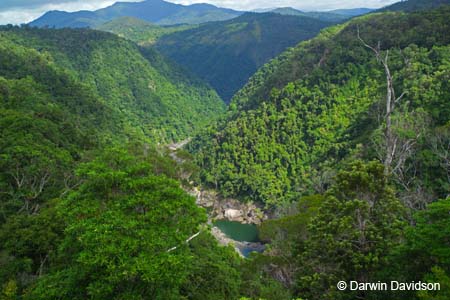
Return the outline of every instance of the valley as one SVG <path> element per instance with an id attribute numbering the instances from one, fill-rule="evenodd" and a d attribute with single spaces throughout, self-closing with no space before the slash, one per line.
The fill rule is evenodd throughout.
<path id="1" fill-rule="evenodd" d="M 0 300 L 119 300 L 123 299 L 188 300 L 309 300 L 450 299 L 450 2 L 446 0 L 408 0 L 389 4 L 376 0 L 367 8 L 318 1 L 310 8 L 285 1 L 277 7 L 266 8 L 263 3 L 230 3 L 229 9 L 211 4 L 180 4 L 159 0 L 130 1 L 89 5 L 89 10 L 59 11 L 50 9 L 71 6 L 63 1 L 33 3 L 0 4 L 0 52 Z M 1 21 L 3 7 L 26 12 L 48 6 L 45 13 L 28 24 L 12 25 Z M 363 286 L 388 281 L 406 285 L 412 282 L 424 282 L 424 290 L 378 290 L 348 288 L 354 281 Z"/>

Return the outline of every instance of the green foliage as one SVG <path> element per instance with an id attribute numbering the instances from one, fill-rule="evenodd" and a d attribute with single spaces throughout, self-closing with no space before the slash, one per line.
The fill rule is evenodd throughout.
<path id="1" fill-rule="evenodd" d="M 213 86 L 223 100 L 228 103 L 235 92 L 240 89 L 257 69 L 269 60 L 289 47 L 293 46 L 300 41 L 313 37 L 321 29 L 331 24 L 330 22 L 322 21 L 302 16 L 284 16 L 270 13 L 266 14 L 247 13 L 237 18 L 227 21 L 208 23 L 195 28 L 163 36 L 156 44 L 157 49 L 180 64 L 184 66 Z"/>
<path id="2" fill-rule="evenodd" d="M 108 33 L 84 29 L 67 29 L 61 30 L 3 27 L 2 36 L 13 43 L 38 50 L 44 53 L 55 64 L 66 69 L 74 77 L 101 99 L 104 105 L 117 116 L 113 124 L 121 124 L 129 132 L 134 135 L 139 135 L 151 138 L 153 142 L 170 141 L 186 137 L 212 120 L 224 109 L 223 104 L 215 92 L 197 80 L 188 78 L 159 55 L 152 55 L 152 61 L 147 60 L 136 45 L 132 43 Z M 159 71 L 158 66 L 163 66 L 163 70 Z M 43 76 L 33 73 L 37 77 Z"/>
<path id="3" fill-rule="evenodd" d="M 1 42 L 0 47 L 0 158 L 0 184 L 1 188 L 0 223 L 3 223 L 10 213 L 19 211 L 31 213 L 45 200 L 53 198 L 64 189 L 64 180 L 70 178 L 74 162 L 79 159 L 83 150 L 91 149 L 101 143 L 112 140 L 113 132 L 119 138 L 124 136 L 124 130 L 112 123 L 117 118 L 90 89 L 80 83 L 68 73 L 55 66 L 47 56 L 30 49 L 22 47 L 8 41 L 0 35 Z"/>
<path id="4" fill-rule="evenodd" d="M 256 254 L 245 261 L 242 266 L 242 276 L 241 295 L 245 295 L 252 299 L 258 300 L 263 299 L 271 299 L 290 300 L 292 299 L 290 290 L 280 282 L 280 277 L 282 278 L 284 274 L 279 271 L 278 276 L 273 276 L 269 270 L 273 268 L 279 262 L 273 260 L 268 257 L 262 255 Z"/>
<path id="5" fill-rule="evenodd" d="M 450 210 L 450 199 L 436 201 L 429 205 L 426 210 L 418 212 L 414 215 L 415 226 L 410 227 L 406 233 L 406 241 L 397 251 L 401 257 L 395 259 L 401 266 L 401 271 L 403 274 L 405 267 L 403 263 L 406 261 L 410 261 L 407 265 L 408 272 L 405 273 L 417 280 L 421 279 L 426 273 L 431 272 L 431 269 L 436 266 L 448 273 L 450 272 L 450 254 L 448 244 L 448 239 L 450 227 L 450 220 L 448 217 Z"/>
<path id="6" fill-rule="evenodd" d="M 56 253 L 58 245 L 61 242 L 64 224 L 62 220 L 55 210 L 56 201 L 50 201 L 41 207 L 38 214 L 28 215 L 24 214 L 10 215 L 7 222 L 0 228 L 0 238 L 4 242 L 1 247 L 2 254 L 0 260 L 0 282 L 14 281 L 16 285 L 19 284 L 21 288 L 34 280 L 35 276 L 39 276 L 47 271 L 49 261 L 53 259 Z"/>
<path id="7" fill-rule="evenodd" d="M 360 282 L 374 282 L 374 274 L 383 267 L 387 265 L 387 255 L 389 250 L 401 241 L 402 231 L 406 225 L 404 208 L 400 202 L 395 196 L 394 191 L 386 184 L 386 180 L 383 174 L 384 168 L 380 163 L 374 162 L 366 164 L 355 162 L 348 171 L 342 171 L 337 175 L 335 183 L 325 195 L 325 198 L 317 214 L 313 219 L 308 229 L 310 234 L 306 242 L 305 250 L 300 254 L 300 263 L 303 267 L 298 276 L 298 293 L 310 299 L 321 299 L 325 298 L 346 299 L 364 297 L 364 292 L 346 292 L 337 291 L 335 285 L 340 279 L 345 281 L 356 280 Z"/>
<path id="8" fill-rule="evenodd" d="M 152 24 L 133 17 L 121 17 L 95 27 L 95 29 L 110 32 L 135 42 L 142 46 L 151 46 L 160 38 L 165 35 L 198 27 L 194 25 L 185 25 L 165 26 L 165 27 Z"/>
<path id="9" fill-rule="evenodd" d="M 15 281 L 13 280 L 11 280 L 9 281 L 3 285 L 2 294 L 0 294 L 0 299 L 3 300 L 13 300 L 17 299 L 17 285 Z"/>
<path id="10" fill-rule="evenodd" d="M 84 299 L 88 298 L 103 299 L 180 299 L 185 297 L 191 299 L 232 299 L 237 296 L 239 281 L 239 274 L 236 269 L 239 261 L 232 249 L 224 248 L 219 249 L 210 235 L 204 233 L 186 245 L 185 240 L 201 229 L 200 225 L 206 221 L 206 215 L 203 210 L 197 207 L 194 199 L 183 191 L 177 182 L 162 175 L 155 175 L 153 160 L 121 148 L 107 148 L 92 161 L 80 165 L 77 170 L 77 175 L 82 183 L 56 205 L 57 215 L 64 220 L 65 230 L 55 258 L 48 273 L 40 278 L 29 291 L 28 299 Z"/>
<path id="11" fill-rule="evenodd" d="M 85 299 L 88 295 L 96 299 L 140 299 L 144 298 L 161 299 L 202 299 L 205 288 L 222 300 L 238 297 L 239 275 L 237 268 L 239 261 L 232 249 L 221 249 L 209 234 L 201 233 L 205 245 L 194 248 L 184 242 L 206 221 L 206 215 L 179 186 L 180 174 L 196 171 L 188 163 L 177 165 L 167 154 L 164 146 L 155 146 L 156 142 L 169 141 L 192 134 L 199 124 L 206 124 L 222 110 L 223 104 L 216 94 L 197 79 L 188 77 L 177 67 L 163 59 L 156 51 L 142 51 L 133 44 L 110 34 L 87 30 L 41 30 L 8 26 L 0 28 L 0 240 L 0 298 L 5 299 L 57 299 Z M 206 279 L 196 287 L 188 285 L 188 278 L 201 276 L 202 268 L 213 270 L 221 281 L 213 284 Z M 105 148 L 105 145 L 128 145 L 121 148 Z M 234 274 L 227 283 L 225 274 Z"/>
<path id="12" fill-rule="evenodd" d="M 374 45 L 381 40 L 382 49 L 390 50 L 390 66 L 398 93 L 407 92 L 394 118 L 395 133 L 405 142 L 419 135 L 400 175 L 392 179 L 398 186 L 400 192 L 423 190 L 432 197 L 442 197 L 448 193 L 446 182 L 447 171 L 427 137 L 442 136 L 440 127 L 448 123 L 448 78 L 449 38 L 447 34 L 449 9 L 444 8 L 436 11 L 410 14 L 382 14 L 360 17 L 345 24 L 323 30 L 316 38 L 299 44 L 265 66 L 252 77 L 247 85 L 235 95 L 225 119 L 216 126 L 206 130 L 191 143 L 190 148 L 202 168 L 201 177 L 204 183 L 220 189 L 225 196 L 232 196 L 264 202 L 269 208 L 297 199 L 301 196 L 324 192 L 329 185 L 331 176 L 345 160 L 352 160 L 357 157 L 369 160 L 382 157 L 382 147 L 377 137 L 382 137 L 384 126 L 382 122 L 385 93 L 385 79 L 383 70 L 371 52 L 364 47 L 357 37 L 356 27 L 360 27 L 360 33 L 367 43 Z M 401 197 L 410 199 L 416 196 L 410 194 Z M 407 183 L 397 178 L 412 179 Z"/>
<path id="13" fill-rule="evenodd" d="M 190 268 L 190 273 L 186 281 L 181 288 L 182 290 L 181 294 L 188 299 L 203 300 L 228 299 L 237 299 L 239 295 L 239 289 L 241 285 L 241 261 L 237 256 L 235 250 L 230 247 L 219 247 L 213 237 L 208 233 L 203 233 L 189 243 L 190 250 L 194 256 Z"/>
<path id="14" fill-rule="evenodd" d="M 418 298 L 421 300 L 444 300 L 450 298 L 450 276 L 445 271 L 438 267 L 434 267 L 431 274 L 427 275 L 425 278 L 427 282 L 434 283 L 440 283 L 440 291 L 422 291 L 418 292 Z"/>
<path id="15" fill-rule="evenodd" d="M 187 137 L 215 119 L 224 108 L 216 94 L 199 80 L 187 74 L 152 48 L 142 49 L 130 42 L 107 33 L 90 30 L 43 30 L 8 26 L 0 28 L 0 241 L 0 299 L 258 299 L 291 299 L 298 296 L 310 299 L 447 299 L 450 273 L 449 124 L 450 59 L 448 7 L 433 11 L 412 14 L 389 13 L 360 17 L 345 24 L 324 30 L 315 38 L 293 48 L 263 67 L 235 97 L 226 116 L 216 127 L 209 127 L 191 143 L 198 166 L 192 165 L 190 154 L 182 150 L 171 154 L 161 143 Z M 260 237 L 269 244 L 266 251 L 242 261 L 231 247 L 220 247 L 208 231 L 206 212 L 195 204 L 195 199 L 181 189 L 180 180 L 188 180 L 192 174 L 227 195 L 263 202 L 279 218 L 260 225 Z M 365 41 L 373 46 L 380 40 L 383 56 L 388 54 L 396 92 L 406 94 L 392 115 L 392 129 L 399 144 L 407 155 L 396 160 L 389 178 L 384 176 L 384 166 L 373 159 L 383 157 L 385 77 L 379 63 L 355 36 L 357 27 Z M 369 293 L 362 291 L 336 291 L 337 280 L 375 282 L 387 280 L 440 282 L 442 291 L 428 292 Z M 216 39 L 243 45 L 241 39 L 263 42 L 267 31 L 249 14 L 231 22 L 207 24 L 172 36 L 180 35 L 226 24 Z M 145 33 L 134 31 L 136 39 Z"/>

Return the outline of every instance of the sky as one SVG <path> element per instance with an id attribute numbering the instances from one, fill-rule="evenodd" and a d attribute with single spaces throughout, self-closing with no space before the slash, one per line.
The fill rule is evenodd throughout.
<path id="1" fill-rule="evenodd" d="M 27 23 L 37 18 L 49 10 L 75 11 L 82 10 L 94 10 L 106 7 L 111 5 L 118 0 L 0 0 L 0 24 L 16 24 Z M 329 10 L 341 8 L 354 8 L 361 7 L 378 8 L 398 1 L 395 0 L 167 0 L 165 1 L 186 5 L 196 3 L 209 3 L 221 7 L 231 8 L 239 10 L 251 10 L 264 8 L 285 7 L 292 7 L 304 10 Z M 138 2 L 141 0 L 119 0 L 122 2 Z"/>

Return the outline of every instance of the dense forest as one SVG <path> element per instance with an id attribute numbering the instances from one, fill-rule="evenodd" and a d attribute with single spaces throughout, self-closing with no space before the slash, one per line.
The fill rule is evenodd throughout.
<path id="1" fill-rule="evenodd" d="M 160 93 L 170 93 L 173 105 L 183 106 L 178 117 L 186 124 L 195 120 L 195 115 L 186 115 L 196 108 L 196 101 L 210 101 L 201 113 L 206 123 L 209 111 L 219 113 L 222 103 L 215 94 L 193 79 L 184 77 L 164 61 L 154 61 L 160 57 L 152 53 L 138 57 L 138 48 L 109 34 L 84 30 L 42 30 L 6 27 L 0 32 L 0 201 L 0 299 L 137 299 L 141 297 L 156 299 L 210 299 L 238 297 L 239 274 L 235 268 L 240 262 L 233 249 L 219 247 L 207 230 L 202 230 L 207 214 L 179 187 L 180 174 L 191 166 L 175 164 L 154 136 L 172 138 L 172 134 L 182 134 L 175 121 L 166 116 L 163 123 L 156 123 L 166 110 L 173 113 L 177 107 L 165 108 L 161 101 L 153 101 L 149 108 L 157 110 L 159 115 L 146 114 L 155 123 L 145 123 L 144 119 L 139 120 L 140 127 L 135 124 L 129 114 L 141 111 L 130 98 L 114 98 L 114 87 L 123 89 L 115 92 L 122 96 L 129 89 L 135 93 L 133 83 L 108 77 L 114 75 L 125 76 L 128 69 L 114 70 L 127 64 L 131 68 L 137 59 L 141 74 L 155 75 L 157 89 L 171 88 Z M 88 59 L 100 56 L 108 47 L 112 48 L 104 56 L 122 53 L 123 57 L 109 56 L 117 65 L 101 65 L 106 61 Z M 187 246 L 183 241 L 200 229 L 201 234 Z M 178 93 L 190 104 L 175 103 Z M 193 135 L 194 129 L 186 125 L 184 133 Z M 77 41 L 86 48 L 72 46 Z M 131 111 L 123 110 L 123 105 L 129 105 Z M 189 283 L 194 280 L 198 281 L 195 287 Z M 146 96 L 147 102 L 155 98 Z"/>
<path id="2" fill-rule="evenodd" d="M 121 37 L 128 39 L 142 46 L 150 46 L 156 43 L 158 39 L 165 35 L 194 28 L 199 25 L 183 25 L 161 26 L 131 17 L 121 17 L 97 26 L 96 25 L 95 29 L 114 33 Z"/>
<path id="3" fill-rule="evenodd" d="M 249 300 L 381 299 L 450 300 L 450 8 L 445 1 L 410 0 L 334 25 L 312 18 L 274 14 L 247 14 L 228 21 L 202 24 L 160 27 L 123 13 L 127 3 L 113 5 L 122 15 L 98 29 L 59 29 L 9 25 L 0 27 L 0 300 L 72 299 Z M 259 71 L 237 68 L 252 78 L 235 94 L 227 108 L 212 86 L 159 51 L 172 39 L 177 40 L 172 55 L 186 55 L 185 49 L 202 49 L 210 42 L 217 46 L 215 72 L 231 65 L 225 44 L 242 45 L 258 61 Z M 214 191 L 215 201 L 254 205 L 266 218 L 257 228 L 264 251 L 240 256 L 233 242 L 225 247 L 215 232 L 211 209 L 202 207 L 191 191 Z M 341 289 L 341 282 L 352 283 L 398 283 L 439 284 L 440 289 Z M 286 24 L 298 24 L 291 29 L 302 36 L 285 45 L 268 45 L 279 37 L 287 42 Z M 232 72 L 218 81 L 216 86 L 239 88 L 233 80 L 247 81 Z M 261 43 L 253 46 L 259 33 Z"/>
<path id="4" fill-rule="evenodd" d="M 34 49 L 53 63 L 63 68 L 78 80 L 95 92 L 100 97 L 105 99 L 105 104 L 122 116 L 120 122 L 130 130 L 159 142 L 185 138 L 197 129 L 207 124 L 223 111 L 224 107 L 220 99 L 212 89 L 192 75 L 186 75 L 182 69 L 151 49 L 141 49 L 134 44 L 112 34 L 86 29 L 45 29 L 4 27 L 0 33 L 3 39 L 8 40 L 15 44 Z M 2 60 L 5 64 L 14 63 L 4 56 Z M 5 68 L 14 70 L 14 66 L 5 66 Z M 24 67 L 29 66 L 32 62 L 25 62 Z M 38 74 L 28 74 L 38 76 Z"/>
<path id="5" fill-rule="evenodd" d="M 287 51 L 260 69 L 234 97 L 226 115 L 218 124 L 207 129 L 189 145 L 201 169 L 199 180 L 220 191 L 225 195 L 262 203 L 278 217 L 261 225 L 261 237 L 270 242 L 269 249 L 253 258 L 252 272 L 259 276 L 278 279 L 292 294 L 284 299 L 295 296 L 304 299 L 447 299 L 450 275 L 449 253 L 450 169 L 449 161 L 450 133 L 449 44 L 450 40 L 448 20 L 450 8 L 444 7 L 438 10 L 413 13 L 380 13 L 356 18 L 344 24 L 324 29 L 318 36 Z M 443 286 L 441 292 L 418 291 L 339 291 L 335 285 L 339 280 L 365 282 L 413 281 L 438 282 Z M 284 297 L 271 295 L 268 299 L 279 299 Z"/>
<path id="6" fill-rule="evenodd" d="M 358 158 L 368 161 L 384 157 L 383 103 L 386 93 L 385 73 L 375 54 L 358 39 L 358 27 L 361 39 L 370 45 L 376 45 L 380 41 L 381 55 L 389 54 L 389 64 L 396 93 L 405 95 L 392 116 L 398 147 L 412 146 L 399 150 L 393 166 L 396 185 L 407 194 L 419 190 L 432 199 L 450 194 L 446 162 L 439 157 L 439 147 L 445 147 L 450 112 L 447 101 L 449 94 L 447 79 L 449 75 L 448 60 L 449 28 L 447 19 L 449 12 L 447 8 L 425 13 L 401 14 L 390 13 L 370 15 L 355 19 L 345 24 L 325 29 L 315 38 L 299 44 L 264 66 L 232 100 L 226 118 L 216 127 L 212 127 L 191 144 L 202 171 L 202 180 L 226 194 L 247 200 L 262 201 L 268 206 L 278 206 L 284 202 L 289 203 L 300 196 L 325 191 L 339 166 Z"/>
<path id="7" fill-rule="evenodd" d="M 241 88 L 255 71 L 270 59 L 275 57 L 287 48 L 295 45 L 299 42 L 313 37 L 324 27 L 331 25 L 329 21 L 323 21 L 303 16 L 293 16 L 270 13 L 261 14 L 255 13 L 247 13 L 239 17 L 226 21 L 208 23 L 192 29 L 162 36 L 155 45 L 160 52 L 187 68 L 212 86 L 227 104 L 234 94 Z"/>

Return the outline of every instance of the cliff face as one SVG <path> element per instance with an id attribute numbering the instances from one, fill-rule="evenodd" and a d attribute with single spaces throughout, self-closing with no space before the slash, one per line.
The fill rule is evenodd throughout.
<path id="1" fill-rule="evenodd" d="M 209 214 L 210 219 L 217 220 L 226 220 L 239 222 L 245 224 L 253 224 L 258 225 L 262 223 L 263 221 L 268 219 L 268 215 L 263 211 L 261 207 L 252 202 L 241 202 L 238 200 L 230 198 L 222 198 L 217 192 L 210 190 L 203 190 L 196 187 L 188 192 L 196 198 L 196 204 L 210 211 Z"/>

